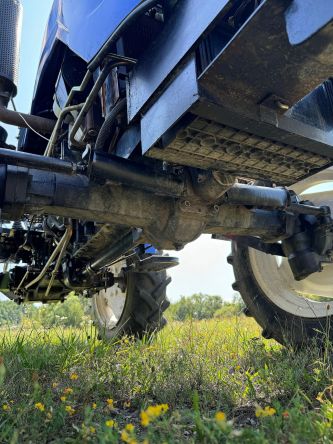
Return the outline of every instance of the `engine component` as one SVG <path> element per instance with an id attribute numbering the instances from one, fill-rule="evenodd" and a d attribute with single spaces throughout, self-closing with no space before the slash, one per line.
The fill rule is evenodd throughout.
<path id="1" fill-rule="evenodd" d="M 219 171 L 213 170 L 207 170 L 209 171 L 193 169 L 191 172 L 192 173 L 193 181 L 192 185 L 195 193 L 204 199 L 210 202 L 218 202 L 225 194 L 235 183 L 235 177 L 231 175 L 225 174 Z"/>
<path id="2" fill-rule="evenodd" d="M 14 165 L 24 167 L 32 167 L 47 171 L 51 170 L 58 173 L 71 175 L 75 173 L 84 170 L 73 163 L 47 157 L 16 151 L 9 151 L 6 149 L 0 149 L 0 161 L 4 164 Z"/>
<path id="3" fill-rule="evenodd" d="M 20 0 L 2 0 L 0 4 L 0 105 L 7 106 L 10 99 L 17 94 L 18 73 L 19 65 L 20 41 L 21 35 L 22 17 L 23 9 Z"/>
<path id="4" fill-rule="evenodd" d="M 82 143 L 76 139 L 76 136 L 80 128 L 80 127 L 92 106 L 94 101 L 107 78 L 110 72 L 115 68 L 133 63 L 133 61 L 126 60 L 122 61 L 115 62 L 111 59 L 105 66 L 99 76 L 95 84 L 82 107 L 78 116 L 74 123 L 70 133 L 70 141 L 73 146 L 77 145 L 81 147 Z"/>
<path id="5" fill-rule="evenodd" d="M 190 195 L 188 201 L 185 196 L 177 199 L 123 185 L 108 183 L 103 185 L 90 181 L 87 176 L 79 175 L 71 176 L 31 169 L 2 165 L 1 182 L 0 189 L 2 197 L 2 217 L 8 220 L 18 220 L 25 214 L 50 214 L 82 220 L 116 224 L 131 227 L 135 226 L 147 229 L 145 233 L 152 244 L 165 249 L 174 249 L 195 239 L 203 232 L 231 233 L 243 235 L 252 230 L 254 235 L 275 237 L 284 232 L 283 213 L 260 210 L 252 212 L 244 207 L 229 205 L 215 206 L 202 200 L 197 195 Z"/>
<path id="6" fill-rule="evenodd" d="M 251 186 L 243 184 L 237 184 L 226 191 L 224 199 L 229 204 L 253 206 L 256 207 L 258 206 L 267 207 L 278 209 L 284 209 L 290 205 L 290 193 L 286 189 L 280 188 L 273 188 L 257 186 Z"/>
<path id="7" fill-rule="evenodd" d="M 313 250 L 311 239 L 308 232 L 300 232 L 291 237 L 290 239 L 283 241 L 283 248 L 294 276 L 297 281 L 304 279 L 311 274 L 322 270 L 321 262 L 321 259 L 317 252 Z"/>
<path id="8" fill-rule="evenodd" d="M 92 165 L 92 175 L 96 177 L 110 180 L 126 184 L 144 189 L 161 194 L 176 196 L 180 196 L 184 193 L 185 187 L 184 180 L 173 175 L 162 174 L 158 174 L 151 170 L 128 160 L 125 160 L 115 156 L 108 156 L 95 152 Z"/>
<path id="9" fill-rule="evenodd" d="M 290 224 L 285 212 L 277 210 L 249 209 L 243 206 L 226 204 L 212 206 L 195 195 L 185 198 L 163 197 L 123 185 L 101 184 L 90 182 L 87 177 L 78 175 L 70 176 L 10 166 L 2 166 L 2 216 L 9 220 L 18 220 L 26 213 L 34 214 L 38 213 L 54 214 L 75 219 L 93 220 L 105 223 L 111 223 L 129 227 L 137 226 L 143 229 L 147 240 L 160 247 L 169 249 L 180 248 L 186 243 L 198 237 L 202 232 L 246 236 L 259 236 L 265 240 L 274 240 L 292 236 L 304 230 Z M 288 201 L 288 191 L 280 189 L 262 189 L 256 186 L 243 186 L 249 197 L 249 206 L 283 208 Z M 124 250 L 122 241 L 120 248 L 116 247 L 116 252 L 109 248 L 93 261 L 92 269 L 97 270 L 106 266 L 119 256 L 135 246 L 132 239 L 125 236 L 127 248 Z M 300 256 L 300 250 L 292 246 L 287 255 L 295 253 Z M 330 248 L 330 241 L 321 248 L 324 253 Z M 318 237 L 327 239 L 327 234 L 323 231 Z M 246 204 L 245 198 L 241 203 Z"/>
<path id="10" fill-rule="evenodd" d="M 92 263 L 90 263 L 86 269 L 86 273 L 95 272 L 103 268 L 111 265 L 113 261 L 117 259 L 122 255 L 123 255 L 134 248 L 142 242 L 142 230 L 138 229 L 133 230 L 118 241 L 114 245 L 108 246 L 96 257 Z"/>

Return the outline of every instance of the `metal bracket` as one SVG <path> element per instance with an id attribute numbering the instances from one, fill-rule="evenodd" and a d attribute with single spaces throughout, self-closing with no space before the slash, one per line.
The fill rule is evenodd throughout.
<path id="1" fill-rule="evenodd" d="M 175 257 L 164 256 L 160 255 L 153 255 L 133 263 L 132 266 L 125 268 L 125 272 L 129 272 L 133 271 L 138 273 L 155 272 L 160 272 L 167 269 L 172 268 L 179 265 L 179 259 Z"/>
<path id="2" fill-rule="evenodd" d="M 286 257 L 285 253 L 283 252 L 282 245 L 278 243 L 266 243 L 262 242 L 259 238 L 248 236 L 238 236 L 228 237 L 221 235 L 212 235 L 212 238 L 218 240 L 233 241 L 237 243 L 238 245 L 252 248 L 265 253 L 276 256 Z"/>

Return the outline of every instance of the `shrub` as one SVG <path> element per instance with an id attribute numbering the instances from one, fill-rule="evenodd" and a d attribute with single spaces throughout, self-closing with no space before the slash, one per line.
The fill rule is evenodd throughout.
<path id="1" fill-rule="evenodd" d="M 223 301 L 220 296 L 212 295 L 207 295 L 200 293 L 188 297 L 182 296 L 180 300 L 176 303 L 172 304 L 168 310 L 167 315 L 170 318 L 177 321 L 183 321 L 187 319 L 195 319 L 200 320 L 205 319 L 209 319 L 213 317 L 215 312 L 223 306 Z"/>
<path id="2" fill-rule="evenodd" d="M 166 313 L 168 319 L 178 321 L 184 321 L 188 319 L 195 319 L 200 320 L 204 319 L 232 317 L 240 314 L 245 306 L 244 303 L 237 293 L 234 296 L 232 302 L 226 302 L 219 296 L 206 295 L 201 293 L 190 296 L 182 296 L 178 302 L 171 304 Z"/>
<path id="3" fill-rule="evenodd" d="M 23 307 L 16 304 L 12 301 L 7 300 L 9 301 L 0 301 L 0 326 L 13 325 L 19 325 L 21 322 L 24 312 L 24 311 Z"/>
<path id="4" fill-rule="evenodd" d="M 44 327 L 65 326 L 79 327 L 81 323 L 85 318 L 85 301 L 71 293 L 64 303 L 59 303 L 61 302 L 41 306 L 31 314 L 31 320 L 40 324 Z"/>

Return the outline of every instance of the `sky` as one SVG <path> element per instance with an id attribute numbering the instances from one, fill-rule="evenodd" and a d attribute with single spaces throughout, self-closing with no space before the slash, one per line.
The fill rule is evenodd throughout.
<path id="1" fill-rule="evenodd" d="M 209 235 L 204 235 L 194 242 L 188 245 L 180 252 L 169 252 L 170 255 L 176 255 L 180 260 L 180 265 L 169 272 L 173 280 L 168 289 L 169 298 L 174 302 L 182 295 L 187 296 L 199 292 L 216 295 L 220 295 L 227 300 L 231 300 L 234 294 L 231 285 L 234 280 L 231 266 L 227 264 L 226 258 L 230 251 L 230 243 L 222 241 L 211 240 Z M 53 0 L 21 0 L 24 10 L 19 80 L 18 93 L 15 102 L 17 109 L 22 112 L 29 112 L 34 87 L 34 83 L 38 65 L 44 32 Z M 8 142 L 16 144 L 15 138 L 18 133 L 16 128 L 6 126 L 9 136 Z"/>

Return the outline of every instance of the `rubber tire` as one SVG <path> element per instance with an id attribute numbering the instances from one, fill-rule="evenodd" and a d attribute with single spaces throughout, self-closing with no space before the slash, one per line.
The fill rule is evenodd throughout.
<path id="1" fill-rule="evenodd" d="M 112 329 L 108 329 L 100 323 L 99 318 L 95 313 L 96 307 L 94 296 L 92 300 L 93 318 L 101 339 L 114 339 L 126 335 L 135 336 L 139 338 L 157 331 L 163 328 L 167 322 L 163 314 L 170 304 L 167 298 L 166 289 L 172 279 L 167 275 L 165 271 L 160 272 L 144 273 L 127 273 L 127 280 L 125 306 L 116 326 Z"/>
<path id="2" fill-rule="evenodd" d="M 246 306 L 244 313 L 248 316 L 252 316 L 263 329 L 262 334 L 265 339 L 273 339 L 286 346 L 291 346 L 295 348 L 304 347 L 315 340 L 320 345 L 333 341 L 333 329 L 331 326 L 332 316 L 328 316 L 323 318 L 305 318 L 300 316 L 296 316 L 283 310 L 269 300 L 258 284 L 252 271 L 248 247 L 239 246 L 233 241 L 231 256 L 228 257 L 228 261 L 233 267 L 236 282 L 233 285 L 233 289 L 241 294 Z"/>

